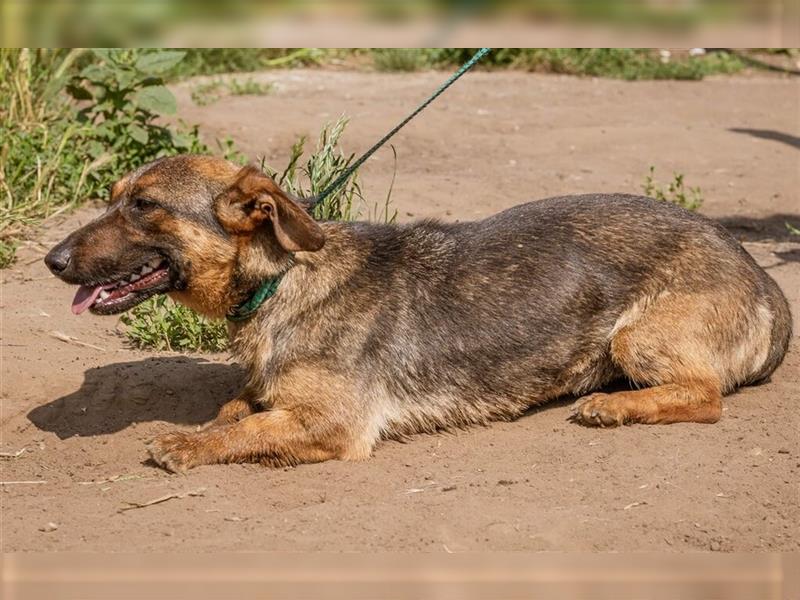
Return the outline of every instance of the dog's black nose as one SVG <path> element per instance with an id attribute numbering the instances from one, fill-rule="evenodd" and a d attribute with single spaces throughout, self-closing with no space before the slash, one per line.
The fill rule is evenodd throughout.
<path id="1" fill-rule="evenodd" d="M 70 247 L 60 245 L 53 248 L 46 256 L 44 260 L 46 265 L 53 273 L 57 275 L 63 272 L 68 267 L 72 257 Z"/>

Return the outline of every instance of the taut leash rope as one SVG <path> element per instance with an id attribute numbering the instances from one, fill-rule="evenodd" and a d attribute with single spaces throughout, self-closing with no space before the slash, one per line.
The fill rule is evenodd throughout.
<path id="1" fill-rule="evenodd" d="M 402 121 L 390 131 L 344 171 L 324 190 L 316 196 L 307 199 L 307 211 L 310 213 L 330 195 L 346 182 L 351 175 L 373 154 L 404 126 L 421 112 L 440 95 L 469 70 L 491 50 L 490 48 L 481 48 L 430 96 Z"/>

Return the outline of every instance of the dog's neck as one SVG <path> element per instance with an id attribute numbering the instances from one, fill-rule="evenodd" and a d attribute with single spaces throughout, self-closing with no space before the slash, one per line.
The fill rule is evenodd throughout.
<path id="1" fill-rule="evenodd" d="M 323 223 L 322 227 L 326 236 L 325 246 L 317 252 L 306 252 L 288 253 L 277 248 L 272 240 L 266 240 L 260 244 L 252 244 L 240 254 L 235 286 L 239 291 L 233 298 L 232 307 L 246 303 L 266 287 L 269 291 L 258 305 L 249 315 L 253 317 L 263 303 L 269 303 L 276 294 L 290 299 L 294 310 L 301 311 L 324 300 L 337 286 L 344 282 L 361 261 L 364 252 L 351 228 L 341 223 Z"/>
<path id="2" fill-rule="evenodd" d="M 226 318 L 229 322 L 238 322 L 246 320 L 253 316 L 263 303 L 270 299 L 276 293 L 285 273 L 286 272 L 282 272 L 266 279 L 258 286 L 246 300 L 233 306 L 227 311 Z"/>
<path id="3" fill-rule="evenodd" d="M 231 350 L 236 359 L 247 368 L 249 375 L 247 386 L 262 393 L 270 387 L 270 382 L 284 360 L 288 360 L 307 340 L 309 332 L 319 326 L 319 312 L 337 291 L 345 287 L 353 272 L 360 267 L 368 254 L 368 250 L 350 226 L 340 223 L 327 223 L 322 225 L 326 235 L 326 245 L 317 252 L 299 252 L 294 255 L 274 295 L 261 304 L 247 319 L 228 323 Z"/>

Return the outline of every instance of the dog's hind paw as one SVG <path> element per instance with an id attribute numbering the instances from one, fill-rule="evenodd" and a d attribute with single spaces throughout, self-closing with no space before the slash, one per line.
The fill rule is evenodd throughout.
<path id="1" fill-rule="evenodd" d="M 571 408 L 570 420 L 588 426 L 611 427 L 625 424 L 629 416 L 627 411 L 622 402 L 612 394 L 596 393 L 579 399 Z"/>
<path id="2" fill-rule="evenodd" d="M 204 463 L 201 459 L 200 442 L 196 433 L 174 432 L 159 436 L 149 443 L 146 447 L 153 461 L 161 467 L 173 473 L 185 473 L 188 469 Z"/>

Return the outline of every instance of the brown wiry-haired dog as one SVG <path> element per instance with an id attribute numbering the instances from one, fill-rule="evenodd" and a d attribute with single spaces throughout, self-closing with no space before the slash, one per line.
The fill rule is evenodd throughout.
<path id="1" fill-rule="evenodd" d="M 788 303 L 776 284 L 722 227 L 664 202 L 626 195 L 590 195 L 554 198 L 517 206 L 479 222 L 450 224 L 428 221 L 407 225 L 317 222 L 255 167 L 238 168 L 214 157 L 182 156 L 151 162 L 114 185 L 109 211 L 56 245 L 45 262 L 63 280 L 80 286 L 72 311 L 116 314 L 160 292 L 217 319 L 253 296 L 265 281 L 278 287 L 250 316 L 230 323 L 231 350 L 250 372 L 243 394 L 223 406 L 216 420 L 204 430 L 161 435 L 148 446 L 154 462 L 176 472 L 202 464 L 254 461 L 275 465 L 368 457 L 378 440 L 517 417 L 531 407 L 563 395 L 584 396 L 618 378 L 629 379 L 639 390 L 589 394 L 576 403 L 574 418 L 583 424 L 605 426 L 633 423 L 716 422 L 721 415 L 721 397 L 741 385 L 765 380 L 784 358 L 792 328 Z"/>

